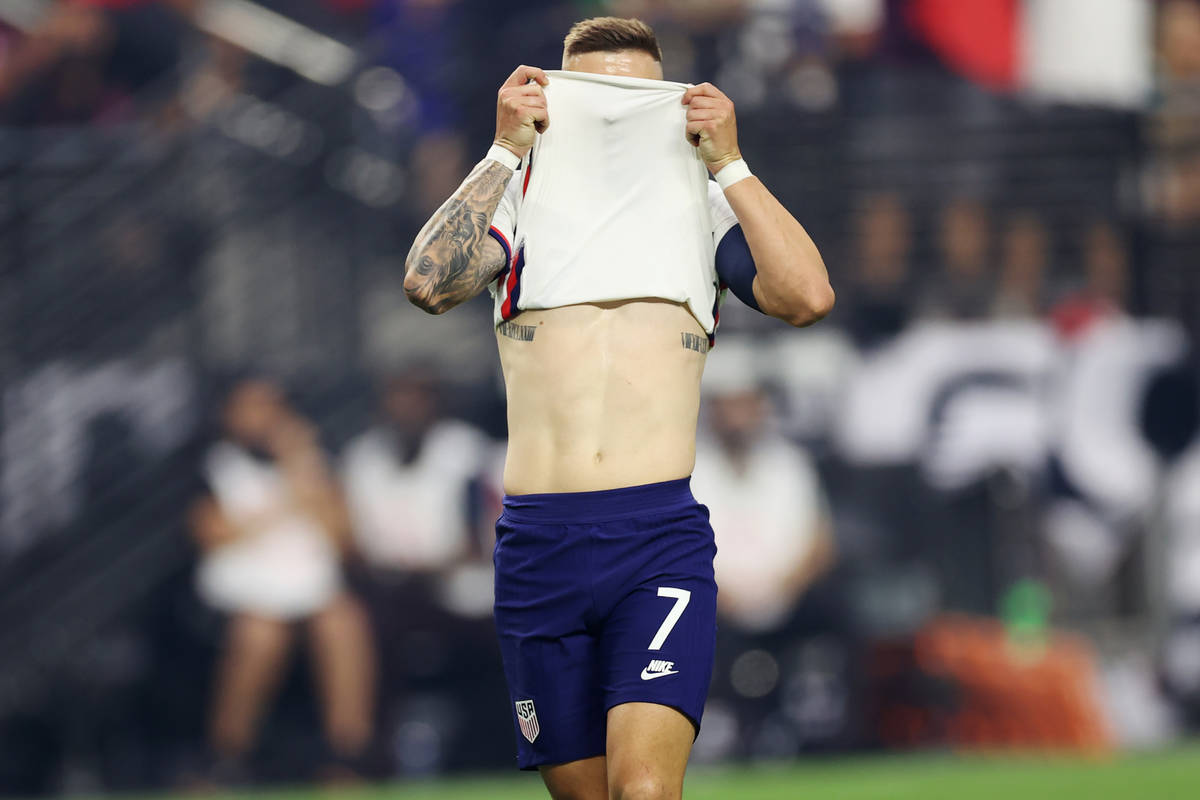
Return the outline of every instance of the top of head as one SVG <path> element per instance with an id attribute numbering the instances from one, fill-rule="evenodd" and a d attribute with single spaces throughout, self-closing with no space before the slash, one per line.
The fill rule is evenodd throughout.
<path id="1" fill-rule="evenodd" d="M 564 41 L 563 70 L 663 80 L 661 53 L 654 31 L 640 20 L 611 17 L 599 17 L 575 23 Z"/>

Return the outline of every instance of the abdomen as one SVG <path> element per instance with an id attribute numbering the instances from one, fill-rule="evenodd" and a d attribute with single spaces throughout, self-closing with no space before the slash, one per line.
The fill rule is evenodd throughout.
<path id="1" fill-rule="evenodd" d="M 497 335 L 508 395 L 509 442 L 505 473 L 505 490 L 510 494 L 604 490 L 687 477 L 693 468 L 700 381 L 705 355 L 683 346 L 684 333 L 706 340 L 698 321 L 681 305 L 656 300 L 640 300 L 609 304 L 588 304 L 522 313 L 512 322 L 533 329 L 531 341 Z"/>

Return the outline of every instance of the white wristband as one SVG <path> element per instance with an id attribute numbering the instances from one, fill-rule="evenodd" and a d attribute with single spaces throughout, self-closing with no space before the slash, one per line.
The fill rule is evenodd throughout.
<path id="1" fill-rule="evenodd" d="M 498 144 L 493 144 L 487 154 L 486 158 L 498 162 L 514 171 L 519 168 L 523 160 L 506 148 Z"/>
<path id="2" fill-rule="evenodd" d="M 714 177 L 723 191 L 728 190 L 729 187 L 747 178 L 753 177 L 753 174 L 744 159 L 740 159 L 727 165 L 717 172 Z"/>

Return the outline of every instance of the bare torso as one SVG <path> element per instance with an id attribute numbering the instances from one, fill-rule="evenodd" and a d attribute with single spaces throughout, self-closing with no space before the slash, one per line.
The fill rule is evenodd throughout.
<path id="1" fill-rule="evenodd" d="M 510 494 L 593 491 L 645 484 L 687 477 L 694 466 L 700 380 L 706 356 L 683 342 L 707 343 L 703 328 L 685 307 L 672 302 L 650 299 L 525 311 L 513 320 L 515 337 L 498 334 L 499 351 L 507 388 L 509 440 L 503 487 Z"/>

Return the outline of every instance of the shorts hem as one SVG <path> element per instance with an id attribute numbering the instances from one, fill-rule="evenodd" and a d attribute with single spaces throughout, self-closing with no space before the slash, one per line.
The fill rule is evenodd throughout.
<path id="1" fill-rule="evenodd" d="M 522 771 L 536 771 L 543 767 L 557 766 L 591 758 L 605 756 L 607 752 L 603 751 L 597 752 L 591 752 L 581 755 L 565 758 L 554 757 L 536 758 L 532 759 L 529 763 L 524 763 L 518 762 L 518 768 Z"/>
<path id="2" fill-rule="evenodd" d="M 653 699 L 635 695 L 618 699 L 614 699 L 607 703 L 605 709 L 605 717 L 615 706 L 631 703 L 644 703 L 662 706 L 676 710 L 692 724 L 694 732 L 694 739 L 698 736 L 701 726 L 700 717 L 693 714 L 680 705 L 663 701 L 659 699 Z"/>

